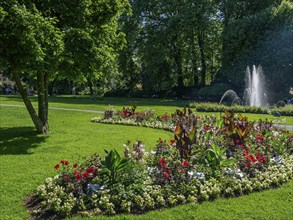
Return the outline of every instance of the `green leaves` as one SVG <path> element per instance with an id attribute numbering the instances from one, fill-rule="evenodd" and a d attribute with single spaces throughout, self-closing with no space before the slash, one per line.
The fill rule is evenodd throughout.
<path id="1" fill-rule="evenodd" d="M 217 144 L 213 143 L 211 149 L 208 149 L 206 155 L 205 160 L 206 164 L 212 168 L 213 170 L 217 170 L 223 167 L 229 166 L 236 162 L 236 160 L 232 159 L 224 159 L 224 155 L 227 149 L 228 148 L 223 148 L 221 149 Z"/>
<path id="2" fill-rule="evenodd" d="M 109 183 L 112 184 L 118 181 L 119 177 L 119 174 L 123 172 L 128 166 L 129 164 L 129 160 L 124 158 L 121 158 L 119 154 L 116 150 L 112 150 L 109 152 L 105 150 L 106 154 L 107 154 L 105 158 L 101 163 L 102 167 L 101 165 L 102 171 L 101 169 L 101 174 L 107 176 Z"/>

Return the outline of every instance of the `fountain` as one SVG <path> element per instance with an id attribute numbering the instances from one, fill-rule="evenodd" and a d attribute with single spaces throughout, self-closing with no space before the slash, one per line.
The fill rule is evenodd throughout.
<path id="1" fill-rule="evenodd" d="M 266 106 L 267 104 L 267 99 L 265 91 L 265 80 L 261 65 L 256 68 L 255 64 L 254 66 L 253 64 L 252 73 L 249 68 L 250 67 L 247 67 L 245 79 L 245 88 L 243 98 L 242 100 L 240 99 L 235 91 L 231 90 L 226 91 L 223 95 L 219 103 L 220 105 L 226 96 L 227 97 L 233 98 L 232 104 L 243 104 L 249 106 Z"/>

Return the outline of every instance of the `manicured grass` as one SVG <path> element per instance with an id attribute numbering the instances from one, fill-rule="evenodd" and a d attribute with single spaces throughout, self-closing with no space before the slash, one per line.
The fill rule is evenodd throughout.
<path id="1" fill-rule="evenodd" d="M 157 114 L 174 113 L 176 109 L 180 109 L 188 105 L 190 101 L 182 100 L 160 99 L 150 99 L 128 98 L 118 98 L 106 97 L 101 100 L 93 100 L 88 96 L 59 96 L 57 97 L 49 97 L 49 106 L 53 107 L 68 108 L 84 109 L 91 110 L 100 110 L 104 111 L 110 105 L 114 107 L 118 110 L 122 109 L 123 106 L 127 107 L 134 103 L 138 105 L 137 111 L 141 111 L 147 109 L 147 108 L 154 109 Z M 293 125 L 293 116 L 288 116 L 274 117 L 273 115 L 259 114 L 243 113 L 243 115 L 247 115 L 250 120 L 258 121 L 259 119 L 271 121 L 275 121 L 282 124 Z M 21 97 L 17 96 L 0 96 L 0 104 L 10 104 L 23 105 Z M 220 113 L 210 112 L 198 112 L 197 115 L 213 115 L 220 116 Z M 34 105 L 37 106 L 37 97 L 31 96 L 30 98 Z"/>
<path id="2" fill-rule="evenodd" d="M 76 162 L 80 156 L 86 156 L 96 152 L 104 156 L 104 149 L 116 149 L 121 153 L 123 149 L 122 144 L 129 140 L 143 140 L 146 144 L 148 150 L 152 149 L 159 137 L 167 140 L 173 137 L 172 133 L 155 129 L 116 125 L 110 125 L 91 123 L 90 119 L 98 114 L 55 110 L 49 110 L 50 126 L 50 136 L 36 135 L 32 122 L 25 108 L 0 107 L 0 170 L 1 174 L 0 183 L 0 219 L 28 219 L 29 215 L 23 205 L 23 198 L 33 192 L 37 186 L 43 183 L 46 177 L 53 176 L 55 172 L 53 166 L 62 159 L 67 159 L 71 162 Z M 160 211 L 154 211 L 140 216 L 128 215 L 115 216 L 114 219 L 235 219 L 291 219 L 293 215 L 292 201 L 293 189 L 293 180 L 276 190 L 271 190 L 234 199 L 220 199 L 214 202 L 208 202 L 198 205 L 185 205 Z M 95 104 L 86 104 L 90 100 L 70 97 L 64 97 L 62 101 L 50 102 L 51 106 L 58 104 L 58 107 L 78 108 L 91 109 Z M 156 100 L 144 104 L 144 106 L 153 106 L 162 113 L 167 109 L 176 109 L 176 104 L 180 105 L 182 101 L 170 101 L 171 108 L 164 102 L 159 106 L 155 106 Z M 1 104 L 22 104 L 18 98 L 1 97 Z M 115 101 L 122 107 L 126 99 L 108 99 Z M 112 219 L 107 217 L 97 217 L 94 219 Z M 96 109 L 107 105 L 100 103 Z"/>

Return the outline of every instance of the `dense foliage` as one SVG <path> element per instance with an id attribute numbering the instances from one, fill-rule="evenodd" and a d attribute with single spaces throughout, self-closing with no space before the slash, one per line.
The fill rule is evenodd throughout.
<path id="1" fill-rule="evenodd" d="M 284 116 L 293 116 L 293 110 L 292 105 L 286 105 L 282 107 L 283 106 L 280 107 L 274 106 L 270 108 L 264 107 L 248 106 L 234 105 L 230 106 L 224 105 L 219 105 L 218 103 L 204 102 L 194 102 L 189 104 L 189 107 L 193 108 L 197 111 L 202 112 L 222 112 L 226 110 L 232 111 L 240 113 L 252 113 L 267 114 L 271 114 L 279 116 L 283 115 Z"/>
<path id="2" fill-rule="evenodd" d="M 93 1 L 89 0 L 83 1 L 79 0 L 58 2 L 46 1 L 15 0 L 9 1 L 5 0 L 0 2 L 0 71 L 8 70 L 11 74 L 16 83 L 18 91 L 22 97 L 25 104 L 34 123 L 38 133 L 48 133 L 48 99 L 49 79 L 55 80 L 65 78 L 68 80 L 74 79 L 80 83 L 87 80 L 98 79 L 108 71 L 115 71 L 115 59 L 117 52 L 124 44 L 124 34 L 118 31 L 118 17 L 123 13 L 129 12 L 130 10 L 128 1 Z M 37 114 L 28 97 L 28 90 L 27 85 L 23 85 L 24 77 L 29 81 L 36 81 L 36 83 L 28 86 L 35 86 L 38 96 L 38 114 Z"/>
<path id="3" fill-rule="evenodd" d="M 219 197 L 233 197 L 279 186 L 292 178 L 293 152 L 293 138 L 286 131 L 274 128 L 270 123 L 256 122 L 249 122 L 247 117 L 239 115 L 226 111 L 218 121 L 214 116 L 198 117 L 189 111 L 183 110 L 173 115 L 174 119 L 168 119 L 167 124 L 171 122 L 174 128 L 174 139 L 167 141 L 160 139 L 152 152 L 146 152 L 144 144 L 140 141 L 125 144 L 124 157 L 114 150 L 107 152 L 105 158 L 100 158 L 97 154 L 73 164 L 66 160 L 62 160 L 53 167 L 59 172 L 55 177 L 46 179 L 45 184 L 38 187 L 37 193 L 42 205 L 35 213 L 36 217 L 45 210 L 57 212 L 61 216 L 80 214 L 88 216 L 102 214 L 111 215 L 121 213 L 139 213 L 164 207 L 171 207 L 179 204 L 192 203 L 215 199 Z M 138 115 L 147 121 L 150 117 L 144 117 L 142 113 L 126 114 L 122 112 L 112 114 L 106 113 L 102 122 L 111 120 L 114 124 L 118 117 L 125 118 L 134 122 Z M 164 115 L 156 119 L 161 122 L 168 117 Z M 182 144 L 181 140 L 186 140 L 188 149 Z"/>
<path id="4" fill-rule="evenodd" d="M 131 18 L 123 17 L 121 21 L 121 28 L 126 34 L 128 45 L 120 54 L 119 63 L 121 73 L 122 85 L 118 85 L 118 89 L 125 90 L 128 94 L 169 96 L 186 97 L 202 96 L 207 100 L 211 94 L 205 92 L 205 85 L 213 85 L 206 90 L 215 90 L 213 95 L 217 98 L 228 89 L 233 89 L 239 92 L 243 92 L 246 67 L 254 65 L 263 65 L 269 92 L 268 96 L 272 100 L 288 97 L 288 93 L 293 84 L 292 77 L 289 76 L 293 71 L 292 43 L 293 39 L 293 15 L 293 3 L 289 0 L 275 1 L 271 0 L 251 1 L 236 1 L 218 0 L 208 1 L 204 0 L 198 1 L 191 0 L 185 1 L 135 1 L 130 1 L 133 9 L 133 14 Z M 224 83 L 225 90 L 217 88 Z"/>

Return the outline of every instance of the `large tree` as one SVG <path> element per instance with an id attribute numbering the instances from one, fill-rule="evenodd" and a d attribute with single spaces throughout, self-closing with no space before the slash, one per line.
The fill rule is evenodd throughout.
<path id="1" fill-rule="evenodd" d="M 60 50 L 62 49 L 62 33 L 54 25 L 55 20 L 43 17 L 43 16 L 37 9 L 34 4 L 22 4 L 15 0 L 10 1 L 0 1 L 0 8 L 1 18 L 0 23 L 0 59 L 2 64 L 1 68 L 9 69 L 14 79 L 20 94 L 29 113 L 36 128 L 38 133 L 48 133 L 48 106 L 47 102 L 46 89 L 48 77 L 47 73 L 55 68 Z M 29 99 L 26 86 L 22 83 L 21 76 L 24 74 L 33 74 L 37 77 L 38 85 L 38 104 L 39 110 L 37 114 Z"/>
<path id="2" fill-rule="evenodd" d="M 78 79 L 82 80 L 89 79 L 102 75 L 104 69 L 110 66 L 112 61 L 116 58 L 116 53 L 123 41 L 124 35 L 117 31 L 118 27 L 117 22 L 118 16 L 125 11 L 129 11 L 129 5 L 127 0 L 122 1 L 116 0 L 109 1 L 99 0 L 73 0 L 57 1 L 8 0 L 0 2 L 0 58 L 1 68 L 8 68 L 11 72 L 26 106 L 34 123 L 38 133 L 48 133 L 48 81 L 50 76 L 61 76 L 68 79 Z M 22 85 L 21 76 L 25 73 L 36 77 L 38 89 L 38 115 L 30 102 L 27 93 L 27 89 Z"/>

